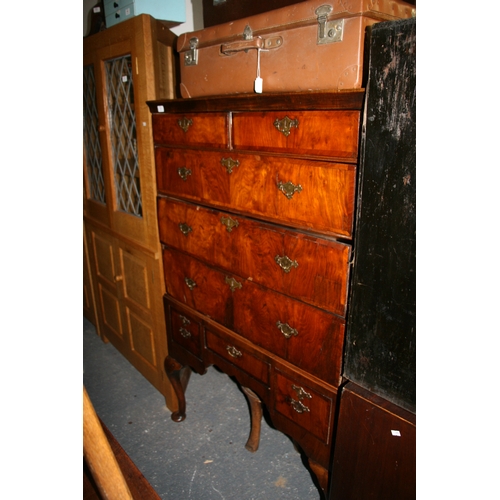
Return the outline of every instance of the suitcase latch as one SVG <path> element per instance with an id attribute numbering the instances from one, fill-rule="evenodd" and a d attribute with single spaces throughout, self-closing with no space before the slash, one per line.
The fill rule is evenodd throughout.
<path id="1" fill-rule="evenodd" d="M 198 63 L 198 51 L 197 47 L 199 42 L 198 38 L 194 37 L 189 40 L 190 49 L 185 52 L 184 57 L 184 65 L 186 66 L 190 66 L 197 65 Z"/>
<path id="2" fill-rule="evenodd" d="M 324 5 L 319 7 L 314 11 L 317 16 L 318 24 L 318 31 L 317 44 L 327 44 L 342 41 L 343 35 L 344 19 L 337 19 L 332 21 L 328 21 L 328 16 L 333 10 L 332 6 L 328 5 Z"/>

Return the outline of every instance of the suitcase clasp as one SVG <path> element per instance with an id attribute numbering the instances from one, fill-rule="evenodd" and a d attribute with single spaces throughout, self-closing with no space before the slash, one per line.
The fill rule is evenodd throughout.
<path id="1" fill-rule="evenodd" d="M 328 16 L 333 10 L 332 6 L 328 5 L 322 5 L 315 10 L 315 14 L 317 15 L 318 25 L 318 33 L 317 44 L 327 44 L 342 41 L 343 37 L 343 31 L 344 21 L 343 19 L 339 19 L 328 22 Z"/>
<path id="2" fill-rule="evenodd" d="M 190 49 L 185 52 L 184 57 L 184 65 L 186 66 L 190 66 L 197 65 L 198 63 L 198 51 L 197 47 L 199 42 L 199 38 L 194 37 L 189 40 Z"/>

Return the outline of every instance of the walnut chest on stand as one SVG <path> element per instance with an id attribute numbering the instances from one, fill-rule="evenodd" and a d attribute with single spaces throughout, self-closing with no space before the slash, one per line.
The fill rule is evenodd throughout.
<path id="1" fill-rule="evenodd" d="M 169 355 L 164 364 L 179 401 L 179 409 L 171 417 L 180 422 L 186 414 L 185 388 L 191 368 L 202 374 L 213 364 L 239 381 L 252 407 L 252 429 L 247 448 L 257 449 L 262 402 L 266 405 L 274 426 L 291 437 L 304 452 L 321 485 L 326 491 L 336 408 L 341 375 L 355 208 L 357 165 L 363 91 L 341 93 L 304 93 L 227 97 L 147 102 L 152 113 L 158 193 L 158 219 L 166 287 L 164 299 Z"/>

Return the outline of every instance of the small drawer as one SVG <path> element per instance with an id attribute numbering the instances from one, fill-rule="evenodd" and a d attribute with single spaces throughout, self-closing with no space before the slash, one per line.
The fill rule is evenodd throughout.
<path id="1" fill-rule="evenodd" d="M 334 406 L 336 399 L 335 393 L 328 394 L 328 391 L 320 391 L 313 388 L 307 380 L 288 375 L 281 372 L 276 367 L 274 375 L 275 410 L 313 434 L 327 444 L 329 444 Z"/>
<path id="2" fill-rule="evenodd" d="M 226 360 L 230 362 L 258 380 L 267 385 L 269 384 L 269 372 L 270 368 L 269 364 L 258 357 L 245 346 L 233 338 L 221 334 L 216 334 L 209 330 L 206 330 L 206 340 L 208 348 Z"/>
<path id="3" fill-rule="evenodd" d="M 105 15 L 108 16 L 123 8 L 133 6 L 134 4 L 134 0 L 104 0 L 103 5 L 104 5 Z"/>
<path id="4" fill-rule="evenodd" d="M 129 3 L 125 5 L 125 2 L 111 2 L 108 9 L 105 4 L 106 23 L 106 27 L 110 27 L 117 24 L 129 19 L 135 16 L 135 7 L 134 3 Z M 115 7 L 116 4 L 119 7 Z"/>
<path id="5" fill-rule="evenodd" d="M 358 111 L 287 111 L 279 112 L 272 112 L 250 112 L 234 113 L 233 120 L 233 147 L 237 150 L 254 150 L 324 157 L 340 158 L 353 162 L 357 160 L 358 150 L 360 115 Z"/>
<path id="6" fill-rule="evenodd" d="M 163 114 L 161 111 L 163 107 L 159 105 L 158 112 L 152 114 L 153 130 L 153 136 L 155 144 L 176 146 L 178 145 L 199 146 L 211 148 L 227 148 L 229 144 L 228 137 L 228 115 L 224 113 L 188 114 Z"/>
<path id="7" fill-rule="evenodd" d="M 199 358 L 201 354 L 200 341 L 200 335 L 201 327 L 197 321 L 190 317 L 173 309 L 171 311 L 171 321 L 172 327 L 171 334 L 174 341 Z"/>

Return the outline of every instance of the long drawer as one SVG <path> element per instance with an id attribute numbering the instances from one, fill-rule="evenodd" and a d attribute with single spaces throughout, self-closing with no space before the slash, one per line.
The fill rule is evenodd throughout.
<path id="1" fill-rule="evenodd" d="M 168 294 L 180 302 L 198 311 L 257 345 L 287 361 L 335 386 L 339 385 L 345 321 L 337 316 L 295 300 L 235 275 L 230 275 L 216 268 L 207 266 L 200 261 L 169 247 L 164 247 L 163 252 L 166 286 Z"/>
<path id="2" fill-rule="evenodd" d="M 354 165 L 259 155 L 249 155 L 232 153 L 205 152 L 201 155 L 193 150 L 169 149 L 158 147 L 155 152 L 156 160 L 158 189 L 160 193 L 211 206 L 217 208 L 225 209 L 287 225 L 335 236 L 352 237 L 356 173 Z"/>
<path id="3" fill-rule="evenodd" d="M 188 253 L 204 261 L 263 285 L 279 292 L 345 317 L 349 268 L 350 245 L 319 237 L 314 237 L 261 222 L 161 196 L 158 200 L 158 212 L 160 239 L 165 244 Z"/>

